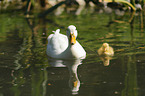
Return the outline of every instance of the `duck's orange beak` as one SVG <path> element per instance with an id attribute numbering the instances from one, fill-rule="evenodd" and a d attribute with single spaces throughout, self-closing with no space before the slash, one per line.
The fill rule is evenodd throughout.
<path id="1" fill-rule="evenodd" d="M 76 87 L 77 87 L 78 83 L 77 79 L 76 81 L 72 82 L 74 83 L 73 86 Z"/>
<path id="2" fill-rule="evenodd" d="M 71 45 L 74 45 L 76 43 L 76 39 L 74 34 L 72 34 L 71 33 L 70 38 Z"/>

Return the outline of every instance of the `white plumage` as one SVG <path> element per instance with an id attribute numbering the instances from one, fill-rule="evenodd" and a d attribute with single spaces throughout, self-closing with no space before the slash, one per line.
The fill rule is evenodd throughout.
<path id="1" fill-rule="evenodd" d="M 46 51 L 48 56 L 53 57 L 51 58 L 67 59 L 72 59 L 77 58 L 78 60 L 78 58 L 82 59 L 86 57 L 86 53 L 82 46 L 80 45 L 78 41 L 76 41 L 77 33 L 76 27 L 74 25 L 70 25 L 67 30 L 67 36 L 60 33 L 59 34 L 60 30 L 61 29 L 57 29 L 54 33 L 54 34 L 49 35 L 48 38 L 47 50 Z"/>

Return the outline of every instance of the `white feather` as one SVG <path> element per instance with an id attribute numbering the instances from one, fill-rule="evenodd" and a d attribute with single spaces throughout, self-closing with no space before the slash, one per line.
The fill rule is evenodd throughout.
<path id="1" fill-rule="evenodd" d="M 67 32 L 67 36 L 59 33 L 60 31 L 60 29 L 58 29 L 53 33 L 55 34 L 50 34 L 48 37 L 48 41 L 47 48 L 46 53 L 47 51 L 47 55 L 53 58 L 66 59 L 82 58 L 85 58 L 86 54 L 85 50 L 83 48 L 79 43 L 80 42 L 76 41 L 76 44 L 72 45 L 69 43 L 69 35 L 71 31 L 72 33 L 72 29 L 74 33 L 77 38 L 77 31 L 75 26 L 71 25 L 68 28 Z"/>

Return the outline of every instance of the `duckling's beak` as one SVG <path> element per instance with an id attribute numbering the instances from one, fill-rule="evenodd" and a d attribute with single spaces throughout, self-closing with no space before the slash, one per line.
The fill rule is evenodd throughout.
<path id="1" fill-rule="evenodd" d="M 76 43 L 76 39 L 74 34 L 70 34 L 70 39 L 71 45 L 74 45 Z"/>
<path id="2" fill-rule="evenodd" d="M 107 48 L 104 48 L 104 51 L 107 51 Z"/>

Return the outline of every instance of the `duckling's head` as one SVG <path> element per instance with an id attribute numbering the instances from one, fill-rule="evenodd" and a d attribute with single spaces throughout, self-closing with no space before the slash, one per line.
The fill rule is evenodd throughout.
<path id="1" fill-rule="evenodd" d="M 109 47 L 109 44 L 107 43 L 103 43 L 103 47 L 105 48 Z"/>
<path id="2" fill-rule="evenodd" d="M 109 44 L 107 43 L 103 43 L 103 45 L 102 46 L 104 51 L 107 51 L 108 47 L 109 49 Z"/>
<path id="3" fill-rule="evenodd" d="M 76 43 L 77 31 L 75 26 L 74 25 L 70 25 L 69 27 L 68 25 L 67 32 L 67 36 L 71 45 L 74 45 Z"/>

